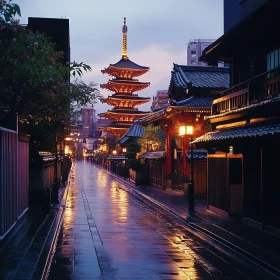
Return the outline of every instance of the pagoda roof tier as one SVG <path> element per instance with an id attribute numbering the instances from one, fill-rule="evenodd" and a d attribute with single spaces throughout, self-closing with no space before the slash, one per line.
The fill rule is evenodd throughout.
<path id="1" fill-rule="evenodd" d="M 102 70 L 100 71 L 104 74 L 108 74 L 111 76 L 118 77 L 131 78 L 140 76 L 144 74 L 149 71 L 150 67 L 141 66 L 135 63 L 128 59 L 122 58 L 121 60 L 114 64 L 110 64 L 109 67 Z"/>
<path id="2" fill-rule="evenodd" d="M 115 135 L 117 135 L 121 136 L 125 134 L 129 129 L 132 126 L 133 122 L 111 122 L 109 125 L 102 129 L 102 131 Z"/>
<path id="3" fill-rule="evenodd" d="M 120 128 L 112 126 L 111 126 L 104 128 L 102 131 L 112 135 L 121 137 L 122 136 L 127 132 L 129 128 Z"/>
<path id="4" fill-rule="evenodd" d="M 129 110 L 130 109 L 114 109 L 112 110 L 108 110 L 108 111 L 104 113 L 100 113 L 99 116 L 101 118 L 105 118 L 117 121 L 124 122 L 132 122 L 150 114 L 150 112 L 144 112 L 133 109 Z"/>
<path id="5" fill-rule="evenodd" d="M 100 84 L 100 88 L 105 89 L 107 89 L 111 91 L 120 93 L 125 94 L 125 93 L 130 94 L 136 91 L 139 91 L 144 89 L 150 85 L 150 83 L 148 82 L 146 83 L 138 82 L 138 80 L 131 80 L 133 79 L 127 80 L 120 80 L 115 79 L 107 81 L 107 84 Z"/>
<path id="6" fill-rule="evenodd" d="M 122 128 L 126 128 L 124 129 L 130 128 L 133 123 L 134 122 L 113 122 L 111 123 L 107 126 L 106 127 Z"/>
<path id="7" fill-rule="evenodd" d="M 148 97 L 140 97 L 136 95 L 137 96 L 118 95 L 114 94 L 116 95 L 109 96 L 107 99 L 103 100 L 102 99 L 102 103 L 106 103 L 117 107 L 131 107 L 131 108 L 139 105 L 144 104 L 150 101 L 150 98 Z"/>

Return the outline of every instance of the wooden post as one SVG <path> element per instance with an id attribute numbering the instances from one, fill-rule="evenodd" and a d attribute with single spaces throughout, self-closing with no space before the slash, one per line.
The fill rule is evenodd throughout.
<path id="1" fill-rule="evenodd" d="M 182 185 L 184 193 L 184 195 L 188 195 L 189 176 L 189 174 L 187 164 L 187 159 L 186 152 L 188 149 L 188 135 L 184 135 L 183 137 L 182 135 L 182 150 L 183 164 L 182 181 Z"/>
<path id="2" fill-rule="evenodd" d="M 166 189 L 170 189 L 171 188 L 172 170 L 172 154 L 171 139 L 171 135 L 168 129 L 166 132 Z"/>

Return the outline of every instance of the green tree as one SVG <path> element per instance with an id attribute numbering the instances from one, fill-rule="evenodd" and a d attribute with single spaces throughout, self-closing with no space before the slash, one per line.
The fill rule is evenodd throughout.
<path id="1" fill-rule="evenodd" d="M 81 77 L 84 72 L 91 71 L 91 67 L 84 63 L 73 62 L 69 62 L 68 65 L 63 65 L 62 60 L 64 53 L 55 51 L 55 46 L 45 34 L 35 33 L 23 26 L 19 26 L 19 20 L 14 20 L 14 15 L 20 15 L 20 10 L 19 6 L 9 1 L 0 0 L 0 112 L 7 112 L 10 116 L 19 115 L 19 130 L 31 134 L 34 141 L 38 143 L 48 142 L 57 135 L 58 123 L 62 123 L 69 125 L 71 121 L 75 121 L 75 117 L 79 112 L 82 106 L 93 106 L 101 96 L 94 82 L 87 84 L 79 79 L 75 79 L 70 83 L 70 77 Z"/>
<path id="2" fill-rule="evenodd" d="M 157 150 L 164 146 L 165 144 L 165 134 L 163 130 L 158 126 L 149 125 L 144 128 L 144 132 L 142 137 L 138 139 L 138 142 L 141 148 L 141 152 L 144 152 L 148 150 Z"/>
<path id="3" fill-rule="evenodd" d="M 12 18 L 17 14 L 20 15 L 20 10 L 17 4 L 13 4 L 9 1 L 0 0 L 0 106 L 0 110 L 8 112 L 12 115 L 17 114 L 21 117 L 30 117 L 39 119 L 47 117 L 51 119 L 63 119 L 70 116 L 69 105 L 78 106 L 93 105 L 100 96 L 95 84 L 91 81 L 88 85 L 78 79 L 69 84 L 69 77 L 80 77 L 84 72 L 91 71 L 91 67 L 85 63 L 71 62 L 66 66 L 62 64 L 63 52 L 55 51 L 55 46 L 45 34 L 35 33 L 23 26 L 19 26 L 19 21 Z"/>
<path id="4" fill-rule="evenodd" d="M 0 25 L 3 30 L 3 26 L 4 26 L 12 21 L 14 16 L 19 15 L 19 16 L 21 15 L 19 6 L 17 4 L 11 3 L 13 1 L 9 0 L 0 0 Z"/>

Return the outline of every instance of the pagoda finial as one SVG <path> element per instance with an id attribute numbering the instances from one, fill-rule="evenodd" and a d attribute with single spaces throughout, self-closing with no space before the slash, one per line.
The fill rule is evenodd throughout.
<path id="1" fill-rule="evenodd" d="M 124 17 L 124 24 L 122 30 L 123 35 L 122 44 L 122 58 L 127 60 L 128 59 L 127 52 L 127 30 L 126 21 L 126 17 Z"/>

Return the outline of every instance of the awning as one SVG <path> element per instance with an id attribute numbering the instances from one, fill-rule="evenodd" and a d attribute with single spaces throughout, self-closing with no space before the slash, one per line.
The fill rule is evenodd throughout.
<path id="1" fill-rule="evenodd" d="M 152 152 L 146 152 L 142 154 L 139 156 L 140 158 L 149 159 L 159 159 L 165 157 L 166 153 L 165 151 L 156 151 Z"/>
<path id="2" fill-rule="evenodd" d="M 210 132 L 194 140 L 192 143 L 196 144 L 197 143 L 202 143 L 218 141 L 223 140 L 252 138 L 255 137 L 271 136 L 273 135 L 280 134 L 280 124 L 274 124 L 276 125 L 258 126 L 253 127 L 247 126 L 242 128 L 238 128 L 227 130 Z"/>
<path id="3" fill-rule="evenodd" d="M 193 150 L 193 159 L 206 159 L 207 157 L 207 151 L 205 150 Z M 187 155 L 188 159 L 191 159 L 191 150 L 186 150 L 185 153 Z"/>
<path id="4" fill-rule="evenodd" d="M 109 160 L 125 160 L 125 155 L 118 155 L 116 156 L 109 156 Z"/>

